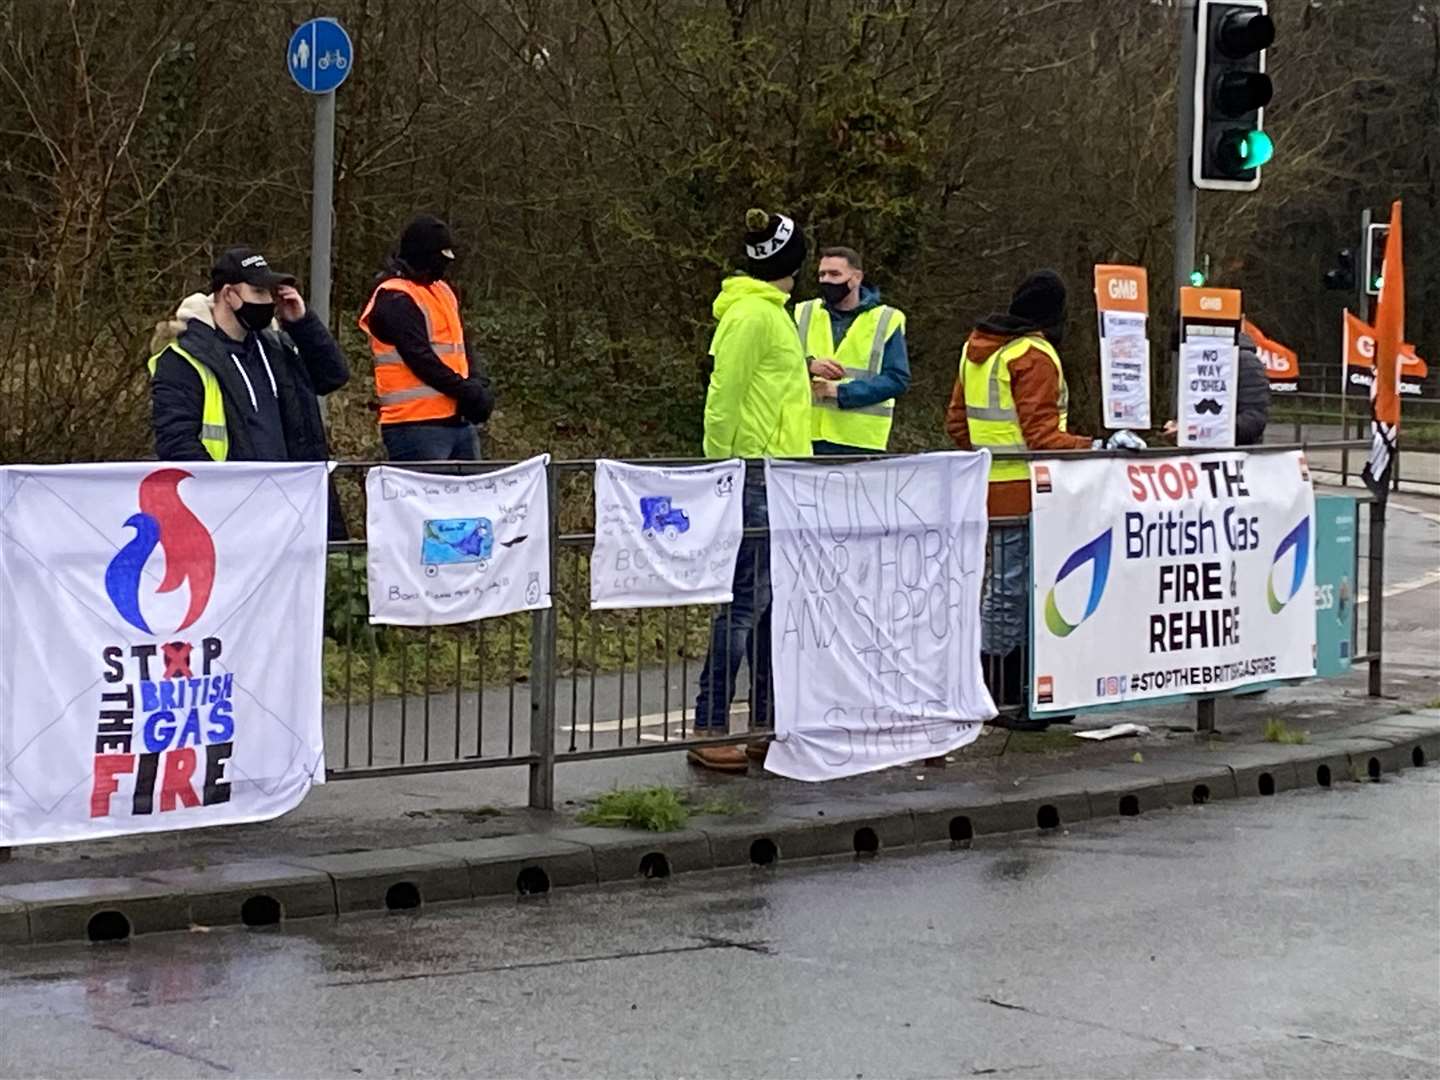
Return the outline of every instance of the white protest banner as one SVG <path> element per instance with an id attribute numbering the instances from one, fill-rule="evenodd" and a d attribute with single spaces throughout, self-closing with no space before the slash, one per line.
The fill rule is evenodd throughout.
<path id="1" fill-rule="evenodd" d="M 595 466 L 595 540 L 591 562 L 591 604 L 594 609 L 640 608 L 695 604 L 731 603 L 735 565 L 743 534 L 744 461 L 737 459 L 692 467 L 649 467 L 599 459 Z"/>
<path id="2" fill-rule="evenodd" d="M 372 469 L 367 476 L 367 572 L 371 623 L 410 626 L 446 625 L 551 607 L 550 530 L 547 479 L 548 455 L 541 455 L 516 465 L 482 474 L 454 475 L 422 473 L 385 466 Z"/>
<path id="3" fill-rule="evenodd" d="M 0 846 L 68 841 L 270 819 L 294 808 L 324 775 L 321 675 L 327 519 L 327 464 L 204 463 L 0 467 Z"/>
<path id="4" fill-rule="evenodd" d="M 1309 676 L 1315 671 L 1314 498 L 1306 462 L 1301 452 L 1253 453 L 1232 452 L 1190 457 L 1047 461 L 1032 466 L 1034 711 L 1050 712 L 1188 693 L 1210 693 L 1260 682 Z"/>
<path id="5" fill-rule="evenodd" d="M 1148 294 L 1146 271 L 1141 267 L 1101 264 L 1094 267 L 1095 291 L 1099 323 L 1104 424 L 1108 429 L 1146 429 L 1150 427 L 1150 352 L 1147 334 Z"/>
<path id="6" fill-rule="evenodd" d="M 972 742 L 997 711 L 981 677 L 979 608 L 988 522 L 986 508 L 989 453 L 940 453 L 838 466 L 766 461 L 773 599 L 771 626 L 777 732 L 764 764 L 768 770 L 794 779 L 819 781 L 878 770 L 947 753 Z"/>

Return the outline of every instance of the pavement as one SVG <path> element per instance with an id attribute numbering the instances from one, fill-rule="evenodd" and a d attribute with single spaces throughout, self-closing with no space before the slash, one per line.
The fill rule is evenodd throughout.
<path id="1" fill-rule="evenodd" d="M 0 1072 L 12 1077 L 377 1077 L 381 1076 L 686 1077 L 1440 1077 L 1440 828 L 1440 769 L 1427 767 L 1383 779 L 1087 822 L 1046 832 L 834 863 L 700 874 L 384 916 L 307 921 L 276 930 L 156 935 L 106 947 L 40 946 L 6 952 L 0 967 Z"/>
<path id="2" fill-rule="evenodd" d="M 950 760 L 815 786 L 784 780 L 754 769 L 748 777 L 699 774 L 674 750 L 623 758 L 563 762 L 558 768 L 559 805 L 553 814 L 527 810 L 524 767 L 349 780 L 320 786 L 291 814 L 267 823 L 17 849 L 0 867 L 0 944 L 87 937 L 94 914 L 120 910 L 134 934 L 239 922 L 246 900 L 268 896 L 287 920 L 380 908 L 407 897 L 390 893 L 395 884 L 414 885 L 423 903 L 515 893 L 521 869 L 538 865 L 556 887 L 633 876 L 660 838 L 610 830 L 575 832 L 575 815 L 594 795 L 616 786 L 670 785 L 688 791 L 697 804 L 718 793 L 748 812 L 705 821 L 663 852 L 675 872 L 748 862 L 755 840 L 776 841 L 783 859 L 854 853 L 855 832 L 869 828 L 887 846 L 948 842 L 950 819 L 968 816 L 976 832 L 1035 829 L 1039 805 L 1056 805 L 1066 822 L 1116 814 L 1123 795 L 1134 795 L 1144 810 L 1185 801 L 1202 781 L 1214 797 L 1256 793 L 1258 772 L 1270 771 L 1280 789 L 1315 781 L 1316 764 L 1328 762 L 1336 782 L 1367 773 L 1372 755 L 1385 773 L 1409 763 L 1417 746 L 1431 760 L 1440 693 L 1440 500 L 1408 496 L 1393 499 L 1387 548 L 1385 692 L 1383 699 L 1367 697 L 1363 668 L 1343 678 L 1277 688 L 1258 698 L 1220 700 L 1216 736 L 1196 741 L 1193 706 L 1152 706 L 1084 717 L 1077 727 L 1127 720 L 1151 726 L 1152 735 L 1090 744 L 1057 726 L 1041 736 L 991 732 Z M 677 724 L 685 687 L 645 684 L 625 699 L 636 712 L 667 700 Z M 1285 747 L 1261 742 L 1264 724 L 1277 716 L 1312 740 L 1309 746 Z M 606 747 L 618 739 L 614 726 L 598 736 Z M 893 844 L 876 821 L 897 829 Z M 516 749 L 524 753 L 526 732 L 519 731 Z M 395 726 L 381 714 L 378 730 Z"/>

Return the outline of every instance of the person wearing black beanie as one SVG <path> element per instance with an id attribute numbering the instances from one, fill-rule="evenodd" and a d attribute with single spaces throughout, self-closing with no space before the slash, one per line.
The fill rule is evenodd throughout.
<path id="1" fill-rule="evenodd" d="M 464 334 L 457 295 L 444 279 L 455 259 L 454 242 L 448 224 L 433 215 L 419 214 L 406 225 L 394 254 L 388 258 L 358 323 L 369 338 L 373 358 L 382 437 L 391 461 L 474 460 L 480 456 L 474 425 L 486 422 L 493 411 L 494 397 L 482 358 L 470 349 Z"/>
<path id="2" fill-rule="evenodd" d="M 795 325 L 786 309 L 795 280 L 806 256 L 806 238 L 799 224 L 790 216 L 753 209 L 745 216 L 745 272 L 726 278 L 711 308 L 718 322 L 710 346 L 712 362 L 704 414 L 704 454 L 710 459 L 811 457 L 811 382 Z M 727 734 L 736 679 L 743 657 L 753 656 L 751 730 L 772 726 L 773 685 L 769 661 L 770 584 L 768 543 L 764 538 L 745 537 L 736 565 L 732 605 L 716 614 L 697 696 L 693 728 L 698 736 Z M 749 767 L 745 749 L 732 746 L 705 746 L 689 752 L 689 761 L 703 768 L 741 773 Z M 743 518 L 746 528 L 763 528 L 768 520 L 763 468 L 748 468 L 743 498 Z"/>
<path id="3" fill-rule="evenodd" d="M 1042 268 L 1027 275 L 1013 292 L 1007 310 L 982 318 L 964 345 L 946 419 L 946 430 L 959 449 L 1077 450 L 1098 447 L 1101 441 L 1071 432 L 1068 426 L 1068 392 L 1060 352 L 1067 314 L 1067 289 L 1056 271 Z M 987 682 L 1001 709 L 1023 703 L 1027 662 L 1025 651 L 1029 620 L 1029 538 L 1026 526 L 998 525 L 993 528 L 990 564 L 982 600 L 982 657 Z M 991 518 L 1024 517 L 1031 509 L 1030 466 L 1025 460 L 992 459 L 988 498 Z M 1131 448 L 1145 445 L 1131 432 L 1117 432 L 1111 444 Z M 1045 727 L 1045 719 L 1010 721 L 1010 727 Z"/>

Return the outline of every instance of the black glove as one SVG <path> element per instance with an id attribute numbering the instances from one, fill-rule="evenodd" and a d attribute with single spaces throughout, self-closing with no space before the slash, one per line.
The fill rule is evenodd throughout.
<path id="1" fill-rule="evenodd" d="M 457 401 L 460 413 L 464 419 L 473 424 L 484 424 L 491 416 L 494 406 L 494 397 L 487 379 L 472 377 L 466 380 Z"/>

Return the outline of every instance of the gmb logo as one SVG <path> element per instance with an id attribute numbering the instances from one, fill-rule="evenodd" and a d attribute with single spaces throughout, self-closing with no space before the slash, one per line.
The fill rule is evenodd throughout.
<path id="1" fill-rule="evenodd" d="M 1310 519 L 1307 514 L 1280 542 L 1273 556 L 1266 583 L 1267 603 L 1272 614 L 1278 614 L 1296 596 L 1304 581 L 1310 557 Z M 1276 570 L 1287 553 L 1293 549 L 1294 553 L 1288 589 L 1282 597 L 1277 593 L 1275 583 Z"/>
<path id="2" fill-rule="evenodd" d="M 1066 637 L 1097 610 L 1108 580 L 1112 549 L 1112 530 L 1107 528 L 1104 532 L 1072 553 L 1063 564 L 1046 597 L 1044 615 L 1047 629 L 1056 637 Z M 1088 563 L 1092 566 L 1089 594 L 1082 612 L 1072 623 L 1062 614 L 1056 599 L 1058 585 Z"/>

